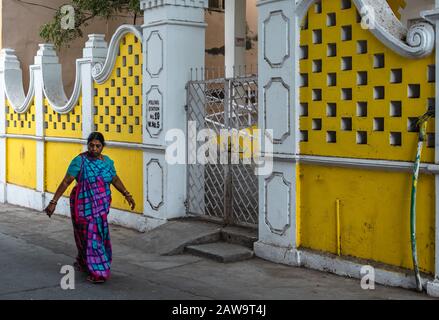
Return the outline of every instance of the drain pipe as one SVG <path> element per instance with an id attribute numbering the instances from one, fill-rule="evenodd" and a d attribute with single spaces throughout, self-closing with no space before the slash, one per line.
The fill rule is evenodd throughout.
<path id="1" fill-rule="evenodd" d="M 423 145 L 426 137 L 427 126 L 427 122 L 434 114 L 434 108 L 429 108 L 429 110 L 422 116 L 418 119 L 419 135 L 417 151 L 413 172 L 412 185 L 411 197 L 410 216 L 410 233 L 411 239 L 412 259 L 414 268 L 416 283 L 417 290 L 421 292 L 423 291 L 422 282 L 419 269 L 418 259 L 417 252 L 416 229 L 416 201 L 417 189 L 419 174 L 420 164 L 422 152 Z"/>

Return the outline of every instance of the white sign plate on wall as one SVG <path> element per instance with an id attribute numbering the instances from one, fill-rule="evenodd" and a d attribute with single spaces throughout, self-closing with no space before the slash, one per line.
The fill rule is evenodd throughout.
<path id="1" fill-rule="evenodd" d="M 146 128 L 151 137 L 158 137 L 163 128 L 162 127 L 163 111 L 162 94 L 157 86 L 153 86 L 146 95 Z"/>

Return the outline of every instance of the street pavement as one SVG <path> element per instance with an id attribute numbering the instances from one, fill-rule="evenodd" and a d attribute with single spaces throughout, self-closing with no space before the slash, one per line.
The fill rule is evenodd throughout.
<path id="1" fill-rule="evenodd" d="M 191 233 L 191 223 L 169 222 L 169 232 L 164 231 L 161 236 L 152 231 L 143 233 L 113 225 L 110 228 L 113 250 L 112 278 L 106 283 L 100 285 L 88 283 L 84 274 L 75 273 L 74 290 L 64 290 L 61 285 L 64 274 L 60 273 L 62 267 L 73 263 L 76 252 L 70 218 L 55 215 L 50 219 L 43 213 L 25 208 L 0 203 L 0 300 L 33 299 L 95 299 L 190 300 L 259 300 L 328 299 L 431 299 L 425 294 L 421 294 L 410 290 L 376 285 L 375 290 L 362 290 L 359 280 L 346 278 L 327 273 L 277 264 L 257 258 L 239 262 L 224 264 L 187 254 L 163 255 L 163 248 L 177 242 L 173 237 L 182 236 L 174 230 Z"/>

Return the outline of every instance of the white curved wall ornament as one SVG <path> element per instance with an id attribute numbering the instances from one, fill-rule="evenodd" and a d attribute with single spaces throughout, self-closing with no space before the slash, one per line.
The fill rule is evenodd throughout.
<path id="1" fill-rule="evenodd" d="M 394 14 L 387 2 L 383 0 L 352 0 L 360 13 L 364 13 L 367 8 L 373 8 L 375 18 L 374 23 L 368 30 L 373 34 L 385 45 L 400 55 L 409 58 L 421 58 L 429 55 L 433 52 L 435 44 L 435 32 L 433 26 L 426 22 L 418 23 L 414 25 L 408 30 Z M 296 15 L 300 18 L 305 16 L 309 8 L 316 0 L 296 0 Z"/>
<path id="2" fill-rule="evenodd" d="M 99 84 L 104 83 L 110 76 L 112 72 L 116 59 L 119 47 L 119 43 L 123 36 L 129 33 L 133 33 L 142 43 L 142 35 L 141 28 L 136 26 L 130 25 L 121 25 L 115 32 L 110 42 L 108 53 L 107 57 L 104 64 L 99 66 L 93 65 L 97 68 L 95 71 L 99 73 L 93 75 L 94 80 Z M 98 72 L 99 68 L 102 69 Z"/>
<path id="3" fill-rule="evenodd" d="M 117 56 L 119 43 L 123 36 L 129 33 L 133 33 L 142 42 L 142 34 L 139 27 L 128 25 L 122 25 L 116 31 L 112 38 L 106 59 L 104 64 L 91 57 L 87 57 L 76 60 L 76 71 L 74 87 L 70 99 L 68 99 L 65 93 L 62 80 L 61 66 L 58 62 L 58 58 L 52 44 L 40 44 L 39 49 L 35 58 L 35 64 L 30 66 L 30 80 L 29 89 L 27 95 L 24 94 L 24 88 L 22 78 L 22 72 L 19 61 L 13 49 L 2 49 L 0 55 L 0 74 L 3 78 L 4 87 L 6 96 L 12 108 L 18 113 L 26 113 L 33 100 L 35 89 L 35 71 L 41 70 L 43 85 L 43 92 L 53 110 L 61 114 L 69 113 L 76 105 L 80 96 L 82 79 L 81 69 L 81 65 L 87 63 L 93 63 L 92 76 L 98 84 L 105 82 L 111 74 Z M 91 37 L 99 37 L 96 34 Z"/>
<path id="4" fill-rule="evenodd" d="M 30 107 L 34 93 L 34 72 L 40 67 L 35 65 L 29 67 L 30 75 L 30 82 L 28 92 L 25 96 L 22 78 L 22 72 L 19 61 L 15 54 L 15 50 L 11 49 L 2 49 L 0 55 L 0 75 L 3 79 L 6 97 L 13 109 L 18 113 L 25 113 Z"/>

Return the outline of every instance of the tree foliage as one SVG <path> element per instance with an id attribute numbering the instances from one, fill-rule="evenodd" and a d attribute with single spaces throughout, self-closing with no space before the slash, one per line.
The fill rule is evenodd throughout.
<path id="1" fill-rule="evenodd" d="M 54 44 L 57 49 L 64 47 L 68 47 L 70 42 L 79 37 L 83 37 L 83 28 L 87 26 L 94 18 L 102 18 L 109 19 L 122 14 L 131 14 L 134 19 L 134 24 L 137 16 L 141 13 L 140 8 L 140 0 L 72 0 L 71 2 L 66 4 L 72 6 L 74 10 L 74 28 L 62 28 L 62 21 L 66 19 L 66 14 L 62 12 L 62 6 L 57 10 L 52 20 L 41 27 L 40 32 L 40 37 L 45 41 Z"/>

